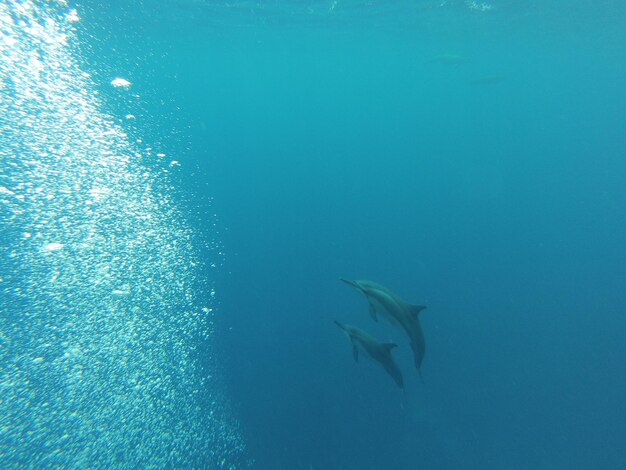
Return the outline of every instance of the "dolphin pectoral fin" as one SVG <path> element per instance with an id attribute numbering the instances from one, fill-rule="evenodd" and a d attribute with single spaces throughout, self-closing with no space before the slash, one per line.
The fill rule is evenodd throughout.
<path id="1" fill-rule="evenodd" d="M 428 307 L 421 305 L 410 305 L 409 307 L 409 311 L 411 315 L 415 318 L 417 318 L 419 313 Z"/>
<path id="2" fill-rule="evenodd" d="M 378 322 L 377 317 L 376 310 L 373 304 L 370 303 L 369 306 L 369 311 L 370 315 L 374 321 Z"/>
<path id="3" fill-rule="evenodd" d="M 421 364 L 423 357 L 424 356 L 414 352 L 414 358 L 415 366 L 416 368 L 421 382 L 424 383 L 424 381 L 423 377 L 421 373 Z M 412 348 L 414 347 L 412 344 Z"/>
<path id="4" fill-rule="evenodd" d="M 383 348 L 384 346 L 387 351 L 391 351 L 394 348 L 398 346 L 397 344 L 393 343 L 383 343 Z"/>
<path id="5" fill-rule="evenodd" d="M 358 350 L 356 346 L 353 346 L 353 355 L 355 362 L 359 363 L 358 362 Z"/>

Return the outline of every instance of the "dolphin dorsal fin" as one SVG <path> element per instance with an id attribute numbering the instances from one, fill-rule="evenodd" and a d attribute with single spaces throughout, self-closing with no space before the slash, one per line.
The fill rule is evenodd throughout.
<path id="1" fill-rule="evenodd" d="M 420 312 L 427 308 L 426 306 L 420 305 L 410 305 L 409 307 L 409 311 L 412 316 L 417 319 Z"/>
<path id="2" fill-rule="evenodd" d="M 382 343 L 383 347 L 388 351 L 390 351 L 394 348 L 398 346 L 397 344 L 393 343 Z"/>

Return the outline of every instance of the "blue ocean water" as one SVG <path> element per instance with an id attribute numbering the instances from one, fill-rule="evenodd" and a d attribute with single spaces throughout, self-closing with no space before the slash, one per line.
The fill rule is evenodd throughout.
<path id="1" fill-rule="evenodd" d="M 620 1 L 535 2 L 519 1 L 210 0 L 45 2 L 8 0 L 0 8 L 0 466 L 133 467 L 301 469 L 614 469 L 626 462 L 626 249 L 626 5 Z M 340 277 L 379 281 L 411 303 L 427 305 L 420 317 L 427 347 L 419 381 L 406 334 L 383 320 L 371 321 L 366 300 L 340 281 Z M 377 363 L 353 359 L 350 343 L 332 321 L 356 325 L 383 341 L 399 344 L 392 353 L 404 374 L 404 394 Z"/>

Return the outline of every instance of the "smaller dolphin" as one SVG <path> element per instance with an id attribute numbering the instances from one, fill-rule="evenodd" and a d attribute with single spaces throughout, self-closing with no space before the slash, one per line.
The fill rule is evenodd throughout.
<path id="1" fill-rule="evenodd" d="M 364 331 L 353 326 L 345 325 L 335 321 L 335 324 L 347 334 L 353 346 L 353 355 L 356 362 L 358 362 L 359 348 L 376 361 L 379 362 L 400 388 L 404 389 L 403 377 L 401 372 L 391 355 L 391 350 L 398 346 L 393 343 L 381 343 Z"/>
<path id="2" fill-rule="evenodd" d="M 426 308 L 425 306 L 408 304 L 392 291 L 381 285 L 369 280 L 350 280 L 341 278 L 341 280 L 364 294 L 369 305 L 369 312 L 373 319 L 377 322 L 377 312 L 383 316 L 392 324 L 404 330 L 409 338 L 411 347 L 413 351 L 415 365 L 421 378 L 421 372 L 420 370 L 425 351 L 425 342 L 423 333 L 418 316 L 419 313 Z"/>

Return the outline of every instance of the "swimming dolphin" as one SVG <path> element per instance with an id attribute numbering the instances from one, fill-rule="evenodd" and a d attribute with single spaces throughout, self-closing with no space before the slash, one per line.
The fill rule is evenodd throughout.
<path id="1" fill-rule="evenodd" d="M 359 348 L 373 359 L 379 362 L 400 388 L 404 389 L 403 378 L 401 372 L 391 355 L 391 350 L 398 346 L 393 343 L 380 343 L 373 337 L 364 331 L 351 325 L 345 325 L 335 321 L 335 324 L 347 334 L 353 346 L 353 355 L 356 362 L 358 362 Z"/>
<path id="2" fill-rule="evenodd" d="M 407 303 L 396 294 L 390 290 L 372 281 L 366 280 L 350 280 L 341 278 L 341 280 L 355 288 L 364 294 L 369 305 L 369 313 L 376 322 L 378 313 L 385 317 L 389 322 L 405 331 L 409 338 L 411 347 L 413 351 L 415 365 L 421 378 L 421 372 L 420 370 L 425 351 L 425 341 L 418 314 L 427 307 L 420 305 L 412 305 Z"/>

